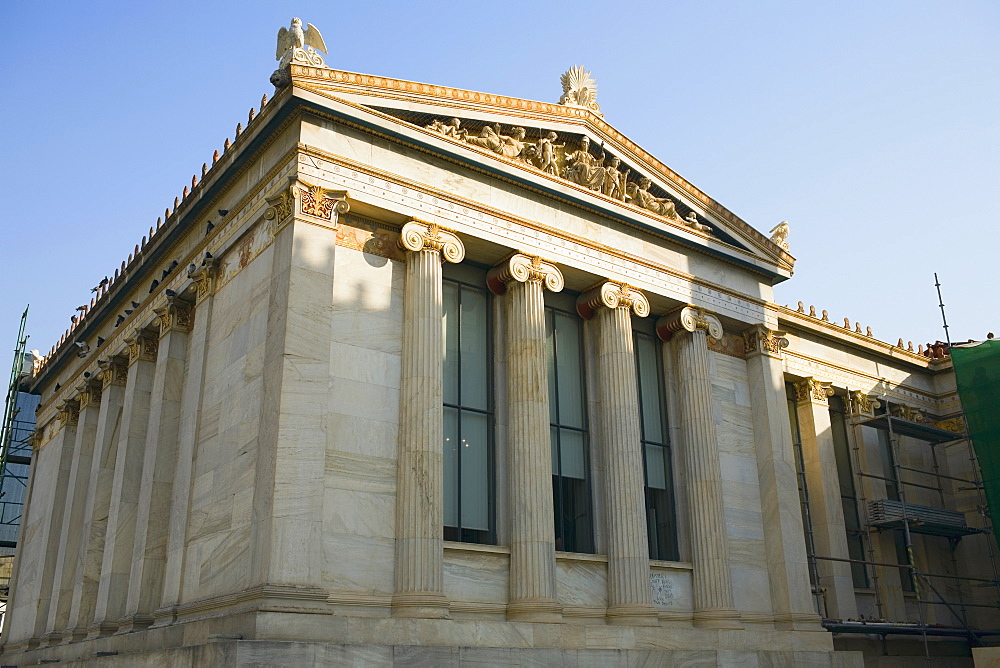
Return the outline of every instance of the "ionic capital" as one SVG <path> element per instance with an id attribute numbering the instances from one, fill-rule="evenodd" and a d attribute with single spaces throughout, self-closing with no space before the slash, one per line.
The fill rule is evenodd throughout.
<path id="1" fill-rule="evenodd" d="M 513 281 L 525 283 L 534 281 L 542 284 L 543 288 L 547 289 L 552 292 L 560 292 L 564 286 L 564 280 L 560 270 L 553 264 L 544 261 L 538 257 L 515 253 L 487 273 L 487 284 L 491 291 L 499 295 L 505 294 L 508 283 Z"/>
<path id="2" fill-rule="evenodd" d="M 113 385 L 120 386 L 125 386 L 128 372 L 128 366 L 125 361 L 118 357 L 113 357 L 108 359 L 98 361 L 98 365 L 100 369 L 98 373 L 98 378 L 101 382 L 102 391 Z"/>
<path id="3" fill-rule="evenodd" d="M 219 264 L 217 259 L 206 253 L 206 256 L 199 267 L 189 270 L 188 276 L 191 278 L 195 285 L 196 295 L 196 304 L 200 305 L 206 298 L 214 294 L 215 284 Z"/>
<path id="4" fill-rule="evenodd" d="M 784 332 L 770 330 L 761 325 L 755 325 L 742 332 L 745 351 L 748 358 L 757 356 L 761 354 L 780 359 L 782 350 L 790 344 Z"/>
<path id="5" fill-rule="evenodd" d="M 444 260 L 453 263 L 460 263 L 465 257 L 465 248 L 460 239 L 452 232 L 436 225 L 417 221 L 411 221 L 402 226 L 399 243 L 403 249 L 416 252 L 423 251 L 437 251 Z"/>
<path id="6" fill-rule="evenodd" d="M 663 316 L 657 321 L 656 330 L 659 337 L 664 341 L 668 341 L 676 331 L 684 330 L 693 333 L 699 330 L 703 330 L 711 337 L 715 339 L 721 339 L 723 335 L 723 330 L 721 322 L 715 315 L 699 307 L 689 305 L 676 310 Z"/>
<path id="7" fill-rule="evenodd" d="M 76 397 L 79 404 L 79 409 L 82 410 L 90 406 L 99 406 L 101 402 L 103 391 L 102 383 L 98 380 L 91 379 L 84 382 L 76 388 L 78 393 Z"/>
<path id="8" fill-rule="evenodd" d="M 895 417 L 913 422 L 923 423 L 926 422 L 926 417 L 920 409 L 908 406 L 904 404 L 893 404 L 891 407 L 891 414 Z"/>
<path id="9" fill-rule="evenodd" d="M 78 425 L 79 411 L 80 407 L 78 401 L 74 400 L 66 400 L 61 403 L 58 408 L 58 419 L 61 426 L 74 425 Z"/>
<path id="10" fill-rule="evenodd" d="M 158 317 L 159 333 L 160 339 L 170 331 L 189 332 L 193 322 L 193 309 L 191 303 L 175 297 L 167 297 L 167 304 L 154 310 Z"/>
<path id="11" fill-rule="evenodd" d="M 158 338 L 146 331 L 137 329 L 130 337 L 125 339 L 127 345 L 128 357 L 128 363 L 130 367 L 140 360 L 155 362 L 158 351 Z"/>
<path id="12" fill-rule="evenodd" d="M 333 190 L 303 182 L 292 176 L 289 180 L 288 185 L 274 196 L 266 198 L 268 206 L 265 212 L 265 219 L 269 221 L 269 233 L 273 237 L 289 223 L 295 210 L 296 199 L 299 203 L 299 213 L 326 221 L 335 227 L 337 223 L 337 215 L 348 212 L 350 208 L 347 198 L 347 192 L 343 190 Z"/>
<path id="13" fill-rule="evenodd" d="M 874 395 L 869 395 L 859 390 L 853 390 L 849 392 L 849 410 L 852 417 L 867 417 L 873 415 L 875 409 L 880 407 L 881 404 Z"/>
<path id="14" fill-rule="evenodd" d="M 796 401 L 800 404 L 811 403 L 824 406 L 828 406 L 828 397 L 833 396 L 834 392 L 831 382 L 827 382 L 819 381 L 812 377 L 808 377 L 795 382 L 794 385 L 796 392 Z"/>
<path id="15" fill-rule="evenodd" d="M 646 317 L 650 312 L 650 307 L 647 298 L 639 291 L 625 284 L 607 281 L 585 292 L 578 298 L 576 306 L 579 314 L 585 319 L 590 319 L 601 305 L 610 309 L 622 308 L 632 311 L 637 317 Z"/>
<path id="16" fill-rule="evenodd" d="M 331 190 L 324 187 L 303 182 L 299 182 L 298 186 L 295 190 L 300 201 L 300 213 L 336 223 L 336 214 L 348 213 L 350 206 L 346 200 L 347 194 L 344 190 Z"/>

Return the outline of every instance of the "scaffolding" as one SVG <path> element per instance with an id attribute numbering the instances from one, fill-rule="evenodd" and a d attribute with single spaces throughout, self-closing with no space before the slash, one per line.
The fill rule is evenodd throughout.
<path id="1" fill-rule="evenodd" d="M 22 518 L 32 449 L 29 439 L 35 428 L 34 410 L 38 402 L 38 398 L 20 391 L 20 383 L 24 376 L 31 368 L 31 362 L 26 351 L 27 337 L 25 331 L 28 308 L 22 314 L 0 430 L 0 602 L 6 601 L 9 584 L 10 568 Z"/>
<path id="2" fill-rule="evenodd" d="M 856 424 L 886 432 L 893 477 L 870 472 L 862 466 L 863 439 L 855 437 L 851 446 L 851 463 L 856 482 L 863 544 L 867 559 L 843 558 L 817 554 L 812 540 L 806 540 L 810 573 L 814 578 L 814 594 L 821 595 L 817 577 L 819 561 L 862 564 L 873 592 L 879 620 L 850 620 L 824 619 L 823 626 L 832 632 L 865 634 L 881 637 L 884 649 L 888 635 L 921 636 L 926 659 L 930 661 L 929 636 L 964 638 L 975 646 L 981 644 L 984 638 L 1000 635 L 1000 631 L 974 629 L 968 617 L 968 608 L 990 608 L 1000 610 L 1000 575 L 983 485 L 971 440 L 967 434 L 949 431 L 909 418 L 916 417 L 905 413 L 896 414 L 886 401 L 883 412 Z M 916 600 L 917 622 L 894 623 L 886 621 L 886 609 L 882 597 L 879 574 L 881 568 L 895 568 L 910 575 Z M 965 536 L 984 534 L 993 578 L 974 577 L 958 575 L 957 546 Z M 915 557 L 913 539 L 914 534 L 941 537 L 948 539 L 952 573 L 941 573 L 922 568 Z M 967 526 L 962 513 L 945 510 L 945 481 L 963 484 L 956 491 L 975 490 L 978 494 L 977 508 L 982 527 Z M 877 560 L 872 535 L 884 531 L 901 531 L 908 563 L 891 563 Z M 963 440 L 968 448 L 970 477 L 966 478 L 941 473 L 938 448 L 960 444 Z M 901 435 L 926 444 L 931 448 L 932 470 L 903 465 L 898 441 Z M 895 485 L 897 499 L 867 499 L 864 478 L 880 480 Z M 906 487 L 936 491 L 940 507 L 917 505 L 907 501 Z M 992 603 L 971 603 L 963 591 L 963 585 L 995 588 L 996 600 Z M 944 606 L 958 623 L 953 626 L 927 623 L 927 609 L 929 605 Z M 948 600 L 934 581 L 954 581 L 958 600 Z M 812 535 L 807 491 L 802 504 L 807 537 Z M 919 481 L 908 478 L 922 475 Z"/>

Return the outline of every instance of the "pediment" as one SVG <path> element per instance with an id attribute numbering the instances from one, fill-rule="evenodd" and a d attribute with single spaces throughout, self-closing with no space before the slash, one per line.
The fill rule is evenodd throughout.
<path id="1" fill-rule="evenodd" d="M 293 66 L 293 80 L 296 86 L 370 110 L 385 122 L 399 122 L 437 146 L 471 161 L 486 160 L 493 168 L 499 161 L 509 173 L 522 175 L 527 181 L 551 183 L 559 193 L 569 193 L 579 203 L 604 209 L 649 224 L 640 226 L 711 249 L 736 251 L 732 259 L 782 280 L 790 275 L 795 261 L 785 250 L 707 196 L 605 122 L 598 113 L 579 107 L 535 102 L 364 75 L 306 68 L 298 73 Z"/>

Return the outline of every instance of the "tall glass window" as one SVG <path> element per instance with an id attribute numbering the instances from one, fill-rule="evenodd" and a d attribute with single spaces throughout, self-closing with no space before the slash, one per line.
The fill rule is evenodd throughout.
<path id="1" fill-rule="evenodd" d="M 654 559 L 675 561 L 679 559 L 671 452 L 665 406 L 665 389 L 663 381 L 662 345 L 654 334 L 648 331 L 634 330 L 634 346 L 636 358 L 639 402 L 641 415 L 642 441 L 644 457 L 647 528 L 650 558 Z"/>
<path id="2" fill-rule="evenodd" d="M 837 471 L 850 559 L 865 560 L 864 537 L 860 522 L 859 505 L 848 439 L 844 401 L 841 396 L 832 396 L 829 400 L 829 409 Z M 867 588 L 869 583 L 865 564 L 851 563 L 854 587 Z"/>
<path id="3" fill-rule="evenodd" d="M 444 540 L 491 544 L 495 543 L 492 365 L 490 301 L 487 291 L 477 285 L 446 278 L 443 282 L 443 326 L 444 358 L 443 369 L 444 439 Z"/>
<path id="4" fill-rule="evenodd" d="M 582 321 L 575 313 L 550 307 L 545 308 L 547 344 L 548 388 L 549 393 L 555 541 L 556 550 L 591 554 L 594 550 L 593 540 L 583 347 L 582 342 Z"/>

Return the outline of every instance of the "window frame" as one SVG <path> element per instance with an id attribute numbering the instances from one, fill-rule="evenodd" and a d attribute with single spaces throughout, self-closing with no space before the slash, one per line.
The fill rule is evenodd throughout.
<path id="1" fill-rule="evenodd" d="M 640 425 L 640 444 L 643 462 L 644 492 L 648 545 L 650 559 L 665 561 L 679 561 L 680 553 L 676 487 L 674 476 L 675 467 L 673 457 L 673 448 L 670 442 L 669 423 L 667 408 L 667 391 L 664 367 L 663 345 L 652 328 L 639 325 L 633 320 L 632 338 L 636 369 L 637 391 Z M 647 447 L 659 447 L 664 450 L 663 455 L 667 470 L 665 472 L 667 487 L 666 493 L 669 510 L 672 534 L 668 539 L 668 543 L 662 554 L 658 543 L 654 544 L 653 528 L 651 517 L 654 493 L 649 485 L 649 473 L 647 457 Z M 662 442 L 652 440 L 647 437 L 642 385 L 642 370 L 639 354 L 639 337 L 647 338 L 652 342 L 654 354 L 654 367 L 657 389 L 656 403 L 659 407 L 659 414 Z"/>
<path id="2" fill-rule="evenodd" d="M 458 338 L 457 383 L 456 392 L 458 403 L 449 403 L 442 388 L 442 410 L 454 410 L 457 415 L 457 434 L 462 437 L 462 413 L 473 413 L 486 417 L 487 445 L 487 496 L 488 530 L 462 529 L 462 500 L 463 482 L 461 458 L 463 449 L 457 448 L 457 483 L 455 487 L 457 506 L 456 514 L 458 526 L 443 525 L 444 541 L 486 545 L 497 545 L 497 503 L 496 409 L 494 385 L 495 381 L 495 335 L 493 311 L 493 296 L 485 284 L 485 273 L 480 283 L 455 275 L 459 272 L 450 272 L 442 278 L 442 318 L 444 314 L 443 292 L 445 283 L 452 283 L 458 287 L 458 313 L 457 334 Z M 486 363 L 487 374 L 486 385 L 487 389 L 486 400 L 487 410 L 462 405 L 462 338 L 464 314 L 462 308 L 463 290 L 473 290 L 481 293 L 485 298 Z M 442 360 L 442 386 L 448 381 L 444 376 L 444 360 Z M 486 534 L 477 541 L 475 534 Z"/>
<path id="3" fill-rule="evenodd" d="M 593 476 L 592 472 L 590 426 L 588 403 L 588 370 L 583 321 L 575 311 L 563 308 L 547 299 L 544 305 L 546 336 L 548 340 L 550 317 L 553 330 L 552 342 L 546 341 L 546 362 L 548 366 L 550 353 L 555 382 L 554 387 L 547 388 L 550 403 L 549 430 L 551 442 L 550 446 L 555 455 L 552 465 L 553 523 L 554 539 L 557 544 L 557 551 L 570 552 L 580 554 L 596 554 Z M 562 430 L 575 432 L 581 435 L 583 440 L 584 476 L 583 487 L 587 512 L 587 545 L 566 545 L 566 528 L 568 524 L 564 516 L 563 501 L 565 491 L 562 472 Z M 583 427 L 561 424 L 559 403 L 559 354 L 556 331 L 556 313 L 572 318 L 577 324 L 577 330 L 579 353 L 580 397 Z M 551 421 L 554 413 L 557 422 Z M 560 548 L 558 544 L 561 538 L 563 542 Z"/>

